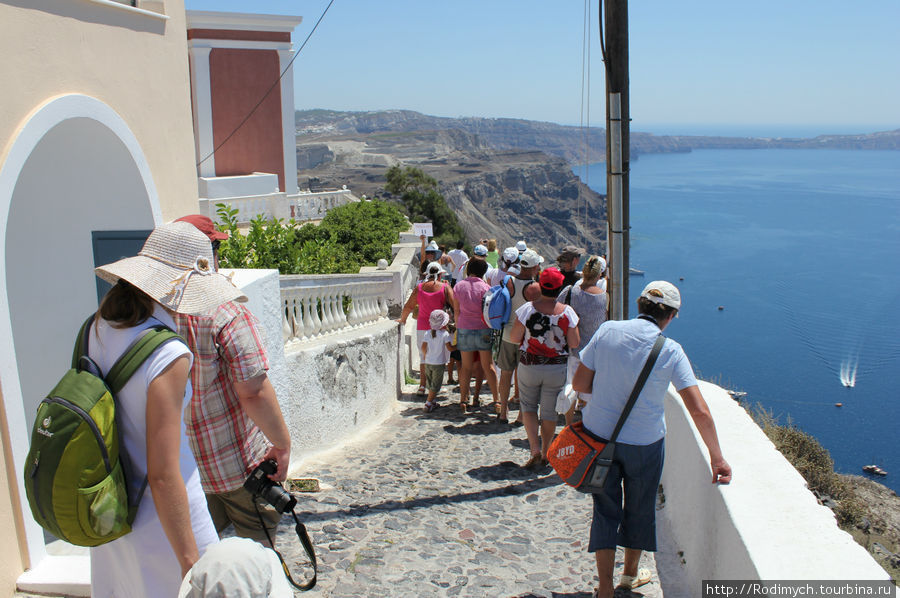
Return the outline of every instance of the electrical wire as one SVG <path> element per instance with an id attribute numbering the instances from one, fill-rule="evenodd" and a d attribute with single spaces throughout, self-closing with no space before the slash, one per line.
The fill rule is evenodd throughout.
<path id="1" fill-rule="evenodd" d="M 205 157 L 196 164 L 198 167 L 215 154 L 226 143 L 232 138 L 253 115 L 276 87 L 278 86 L 285 75 L 292 67 L 293 63 L 300 54 L 325 16 L 335 0 L 330 0 L 327 6 L 306 38 L 284 69 L 257 103 L 231 133 L 221 142 Z"/>

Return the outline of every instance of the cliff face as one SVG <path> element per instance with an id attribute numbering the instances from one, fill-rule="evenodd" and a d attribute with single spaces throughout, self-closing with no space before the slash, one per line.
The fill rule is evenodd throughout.
<path id="1" fill-rule="evenodd" d="M 298 180 L 301 188 L 338 188 L 345 183 L 358 195 L 384 198 L 385 171 L 395 163 L 417 166 L 440 182 L 440 191 L 457 214 L 469 240 L 475 242 L 483 238 L 496 238 L 501 249 L 523 239 L 552 262 L 563 245 L 578 244 L 596 253 L 603 251 L 606 229 L 605 199 L 588 188 L 576 177 L 566 160 L 537 151 L 502 151 L 491 148 L 478 136 L 456 129 L 442 130 L 386 131 L 382 122 L 375 132 L 365 133 L 334 127 L 329 133 L 319 129 L 315 134 L 299 135 L 297 150 L 300 169 Z M 372 128 L 374 123 L 367 121 L 352 125 Z"/>

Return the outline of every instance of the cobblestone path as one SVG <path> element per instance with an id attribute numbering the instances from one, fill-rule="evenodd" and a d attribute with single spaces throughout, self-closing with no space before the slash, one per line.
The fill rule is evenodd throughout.
<path id="1" fill-rule="evenodd" d="M 496 423 L 489 406 L 465 416 L 458 411 L 458 394 L 451 392 L 432 413 L 423 413 L 423 399 L 414 396 L 415 386 L 407 386 L 398 411 L 366 437 L 305 464 L 300 476 L 320 478 L 323 491 L 298 495 L 297 512 L 311 533 L 320 563 L 318 586 L 306 596 L 390 596 L 589 597 L 597 579 L 592 555 L 586 552 L 591 510 L 591 498 L 566 487 L 550 469 L 534 473 L 518 467 L 529 457 L 524 429 Z M 302 549 L 286 519 L 280 529 L 279 543 L 294 568 L 303 571 Z M 632 595 L 661 598 L 653 555 L 643 555 L 641 565 L 653 570 L 653 581 Z M 621 571 L 621 548 L 616 568 Z"/>

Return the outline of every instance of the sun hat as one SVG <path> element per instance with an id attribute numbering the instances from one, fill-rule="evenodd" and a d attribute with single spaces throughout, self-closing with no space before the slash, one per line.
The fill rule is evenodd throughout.
<path id="1" fill-rule="evenodd" d="M 557 256 L 557 261 L 568 260 L 575 258 L 579 258 L 587 251 L 583 248 L 578 247 L 571 245 L 566 245 L 561 251 L 558 257 Z"/>
<path id="2" fill-rule="evenodd" d="M 537 266 L 544 262 L 544 258 L 536 253 L 535 251 L 530 249 L 523 252 L 521 256 L 519 262 L 521 267 L 525 268 Z"/>
<path id="3" fill-rule="evenodd" d="M 433 239 L 427 246 L 425 251 L 428 252 L 438 252 L 440 251 L 439 247 Z"/>
<path id="4" fill-rule="evenodd" d="M 528 249 L 526 244 L 523 239 L 523 241 L 516 242 L 516 248 L 517 250 L 520 254 L 524 252 Z"/>
<path id="5" fill-rule="evenodd" d="M 652 281 L 645 286 L 640 296 L 654 303 L 665 305 L 678 310 L 681 306 L 681 299 L 679 290 L 672 284 L 666 281 Z"/>
<path id="6" fill-rule="evenodd" d="M 183 580 L 179 590 L 178 598 L 255 598 L 259 597 L 290 598 L 294 596 L 275 552 L 250 539 L 231 537 L 209 546 L 202 557 L 195 563 Z"/>
<path id="7" fill-rule="evenodd" d="M 98 267 L 94 270 L 98 277 L 114 285 L 122 278 L 164 306 L 178 313 L 191 314 L 202 314 L 219 305 L 232 301 L 246 301 L 247 297 L 224 276 L 213 270 L 213 254 L 209 239 L 193 225 L 186 222 L 174 222 L 160 225 L 152 231 L 138 255 Z"/>
<path id="8" fill-rule="evenodd" d="M 431 329 L 438 330 L 449 324 L 449 314 L 442 309 L 434 309 L 429 316 L 429 324 Z"/>
<path id="9" fill-rule="evenodd" d="M 557 267 L 551 267 L 543 270 L 539 277 L 539 284 L 542 289 L 549 290 L 555 290 L 561 288 L 564 282 L 564 276 Z"/>
<path id="10" fill-rule="evenodd" d="M 475 246 L 473 251 L 475 256 L 484 257 L 487 255 L 488 251 L 486 245 L 479 244 Z"/>
<path id="11" fill-rule="evenodd" d="M 520 256 L 518 250 L 514 247 L 508 247 L 503 250 L 502 255 L 502 260 L 510 264 L 517 262 Z"/>
<path id="12" fill-rule="evenodd" d="M 192 214 L 176 219 L 175 222 L 186 222 L 193 225 L 207 236 L 210 241 L 221 240 L 229 239 L 228 233 L 216 230 L 214 222 L 209 217 L 198 214 Z"/>

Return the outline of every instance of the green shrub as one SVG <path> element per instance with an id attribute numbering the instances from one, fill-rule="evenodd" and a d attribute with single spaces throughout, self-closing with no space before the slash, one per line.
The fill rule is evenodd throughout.
<path id="1" fill-rule="evenodd" d="M 409 166 L 404 168 L 394 164 L 386 173 L 387 182 L 385 189 L 391 193 L 399 196 L 411 222 L 432 222 L 435 240 L 439 243 L 447 243 L 454 247 L 456 241 L 466 237 L 455 213 L 447 204 L 443 196 L 439 193 L 437 180 L 427 175 L 420 169 Z"/>
<path id="2" fill-rule="evenodd" d="M 391 245 L 397 241 L 399 232 L 408 229 L 409 223 L 396 207 L 381 201 L 365 201 L 352 203 L 330 210 L 319 226 L 308 224 L 300 226 L 294 220 L 268 219 L 258 216 L 252 220 L 246 236 L 239 230 L 237 216 L 239 210 L 217 203 L 217 214 L 221 222 L 220 229 L 230 233 L 230 238 L 222 242 L 219 250 L 220 266 L 224 268 L 275 268 L 282 274 L 325 274 L 358 272 L 361 265 L 374 265 L 379 258 L 391 258 Z"/>

